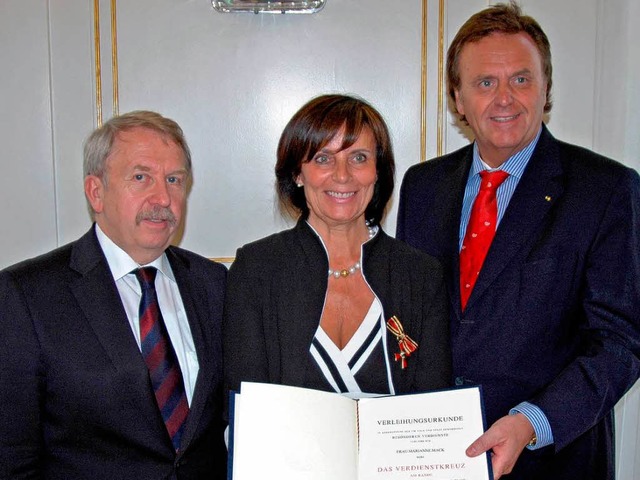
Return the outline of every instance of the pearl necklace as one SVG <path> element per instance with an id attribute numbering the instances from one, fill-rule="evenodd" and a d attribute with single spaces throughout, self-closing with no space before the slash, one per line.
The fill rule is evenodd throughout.
<path id="1" fill-rule="evenodd" d="M 337 279 L 341 278 L 345 278 L 351 275 L 356 273 L 361 267 L 360 261 L 355 263 L 355 264 L 349 267 L 342 269 L 336 270 L 328 269 L 328 276 L 333 277 Z M 372 227 L 367 224 L 368 233 L 369 239 L 374 237 L 378 231 L 378 226 L 374 226 Z"/>
<path id="2" fill-rule="evenodd" d="M 343 269 L 339 270 L 335 270 L 329 269 L 328 272 L 329 277 L 333 276 L 335 278 L 346 277 L 352 274 L 355 274 L 361 267 L 359 262 L 357 262 L 350 267 Z"/>

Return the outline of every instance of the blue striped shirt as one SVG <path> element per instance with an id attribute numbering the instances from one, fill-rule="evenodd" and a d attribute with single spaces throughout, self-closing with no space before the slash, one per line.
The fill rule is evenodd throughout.
<path id="1" fill-rule="evenodd" d="M 498 227 L 503 217 L 509 202 L 526 167 L 537 144 L 541 131 L 541 128 L 533 141 L 522 150 L 518 152 L 505 161 L 498 169 L 490 169 L 482 160 L 476 143 L 474 143 L 473 150 L 473 160 L 466 186 L 464 194 L 459 235 L 459 251 L 462 247 L 462 244 L 470 216 L 473 203 L 480 189 L 481 179 L 479 173 L 483 170 L 502 170 L 508 173 L 509 177 L 498 187 L 496 195 L 498 207 L 496 229 Z"/>
<path id="2" fill-rule="evenodd" d="M 480 189 L 481 179 L 479 173 L 483 170 L 502 170 L 508 173 L 509 177 L 498 187 L 496 194 L 498 211 L 496 228 L 498 228 L 509 203 L 527 165 L 536 146 L 542 129 L 540 129 L 533 141 L 520 151 L 509 158 L 497 169 L 492 169 L 481 160 L 477 144 L 474 142 L 472 164 L 465 189 L 462 208 L 459 235 L 459 249 L 461 249 L 474 201 Z M 546 416 L 540 408 L 528 402 L 522 402 L 511 410 L 510 414 L 522 413 L 527 417 L 534 429 L 537 440 L 535 446 L 527 446 L 528 449 L 535 450 L 554 443 L 550 424 Z"/>

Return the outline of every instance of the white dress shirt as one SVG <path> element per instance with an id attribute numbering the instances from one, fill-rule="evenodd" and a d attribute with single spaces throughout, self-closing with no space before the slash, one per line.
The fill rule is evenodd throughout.
<path id="1" fill-rule="evenodd" d="M 133 271 L 143 266 L 154 266 L 160 273 L 156 276 L 155 284 L 159 305 L 170 339 L 174 349 L 182 372 L 188 403 L 191 404 L 199 366 L 193 338 L 178 287 L 169 262 L 165 253 L 151 263 L 144 265 L 139 265 L 123 250 L 114 243 L 96 224 L 96 232 L 99 243 L 104 253 L 119 293 L 133 334 L 139 348 L 141 347 L 139 320 L 139 306 L 141 298 L 141 287 Z"/>

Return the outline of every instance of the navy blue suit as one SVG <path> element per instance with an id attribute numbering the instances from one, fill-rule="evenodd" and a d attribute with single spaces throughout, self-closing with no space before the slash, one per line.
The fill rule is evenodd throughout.
<path id="1" fill-rule="evenodd" d="M 459 279 L 459 233 L 462 199 L 472 161 L 472 146 L 410 168 L 402 182 L 397 237 L 443 261 L 451 300 L 451 334 L 455 383 L 482 384 L 489 426 L 523 400 L 539 405 L 550 421 L 555 444 L 532 452 L 525 449 L 509 479 L 613 479 L 613 407 L 640 376 L 640 179 L 636 171 L 582 148 L 557 141 L 545 128 L 499 226 L 464 313 L 460 306 Z"/>
<path id="2" fill-rule="evenodd" d="M 226 449 L 223 442 L 222 394 L 221 321 L 226 274 L 226 267 L 181 249 L 169 246 L 166 253 L 177 281 L 198 356 L 199 371 L 180 452 L 176 454 L 156 404 L 147 369 L 134 337 L 109 267 L 93 228 L 77 241 L 40 257 L 26 261 L 0 272 L 0 465 L 0 479 L 144 479 L 225 479 Z"/>

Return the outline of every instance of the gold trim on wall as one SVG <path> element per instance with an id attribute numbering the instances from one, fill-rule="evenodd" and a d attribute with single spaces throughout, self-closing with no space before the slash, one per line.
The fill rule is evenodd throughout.
<path id="1" fill-rule="evenodd" d="M 100 0 L 94 0 L 93 9 L 94 54 L 95 94 L 96 123 L 98 127 L 102 126 L 103 120 L 103 103 L 102 80 L 101 49 L 100 5 Z M 117 0 L 110 0 L 110 18 L 111 52 L 112 96 L 112 116 L 117 116 L 119 112 L 118 70 L 117 27 L 117 11 L 116 6 Z"/>
<path id="2" fill-rule="evenodd" d="M 116 0 L 111 0 L 111 37 L 112 69 L 112 88 L 113 92 L 112 101 L 112 112 L 113 116 L 119 115 L 119 103 L 118 80 L 118 67 L 117 44 L 117 25 L 116 4 Z"/>
<path id="3" fill-rule="evenodd" d="M 427 151 L 426 137 L 427 129 L 427 35 L 428 5 L 428 0 L 422 0 L 422 31 L 421 54 L 421 112 L 420 157 L 420 161 L 422 162 L 426 161 Z"/>
<path id="4" fill-rule="evenodd" d="M 94 53 L 95 85 L 95 96 L 96 118 L 96 123 L 98 127 L 102 126 L 102 101 L 101 56 L 100 33 L 100 0 L 94 0 L 93 22 L 94 32 Z"/>
<path id="5" fill-rule="evenodd" d="M 446 117 L 445 74 L 445 45 L 444 36 L 445 14 L 445 0 L 439 0 L 438 9 L 438 61 L 437 59 L 438 71 L 437 75 L 438 80 L 436 140 L 436 155 L 441 156 L 444 152 L 444 129 Z M 422 0 L 422 31 L 421 54 L 421 113 L 420 120 L 421 124 L 420 139 L 420 161 L 423 162 L 427 160 L 427 133 L 428 129 L 427 100 L 427 79 L 428 57 L 428 42 L 427 38 L 428 24 L 428 0 Z"/>
<path id="6" fill-rule="evenodd" d="M 445 9 L 444 0 L 439 0 L 439 7 L 438 30 L 438 97 L 437 116 L 438 120 L 437 129 L 437 156 L 441 156 L 443 153 L 443 144 L 444 124 L 446 112 L 444 98 L 444 81 L 445 77 L 444 68 L 444 33 Z"/>
<path id="7" fill-rule="evenodd" d="M 211 257 L 210 260 L 221 263 L 233 263 L 233 262 L 235 259 L 235 257 Z"/>

